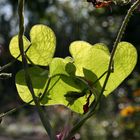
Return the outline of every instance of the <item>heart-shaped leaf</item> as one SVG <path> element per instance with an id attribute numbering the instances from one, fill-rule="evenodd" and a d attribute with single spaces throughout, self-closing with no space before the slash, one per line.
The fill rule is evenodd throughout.
<path id="1" fill-rule="evenodd" d="M 35 92 L 36 96 L 40 96 L 40 93 L 44 93 L 45 92 L 41 101 L 40 100 L 41 105 L 46 105 L 44 106 L 60 104 L 67 106 L 67 107 L 76 112 L 81 114 L 85 111 L 83 109 L 84 103 L 85 105 L 87 101 L 88 91 L 87 85 L 81 81 L 82 80 L 76 78 L 73 73 L 74 69 L 75 68 L 71 65 L 67 65 L 71 63 L 71 59 L 54 58 L 50 66 L 50 72 L 49 79 L 50 77 L 50 82 L 48 82 L 48 78 L 48 74 L 47 71 L 37 67 L 28 68 L 30 69 L 28 71 L 32 80 L 34 92 Z M 25 74 L 23 70 L 22 70 L 16 74 L 16 86 L 19 94 L 22 100 L 27 103 L 32 100 L 32 97 L 30 92 L 29 91 L 25 82 L 25 78 L 24 74 Z M 94 100 L 94 96 L 92 95 L 90 99 L 90 103 Z M 49 83 L 48 89 L 46 91 L 45 87 L 46 88 L 47 83 Z M 71 74 L 72 71 L 72 76 Z"/>
<path id="2" fill-rule="evenodd" d="M 30 37 L 31 41 L 29 41 L 24 35 L 23 38 L 24 46 L 24 50 L 27 50 L 28 46 L 29 47 L 28 51 L 26 53 L 27 56 L 31 61 L 32 62 L 37 65 L 46 66 L 52 61 L 52 57 L 53 57 L 56 45 L 56 38 L 54 33 L 48 26 L 42 25 L 37 25 L 33 26 L 30 32 Z M 18 36 L 14 36 L 11 41 L 9 47 L 10 45 L 10 51 L 12 56 L 16 58 L 20 54 L 18 42 Z M 21 61 L 21 57 L 19 57 L 18 60 Z M 28 63 L 30 63 L 29 60 Z"/>
<path id="3" fill-rule="evenodd" d="M 53 77 L 50 83 L 49 88 L 44 97 L 42 101 L 41 100 L 41 104 L 46 105 L 54 105 L 59 104 L 67 106 L 69 108 L 74 111 L 78 113 L 83 114 L 84 110 L 83 109 L 84 104 L 86 104 L 87 100 L 88 93 L 84 92 L 84 87 L 86 90 L 86 86 L 79 80 L 73 78 L 68 76 L 62 75 L 61 76 L 57 76 Z M 92 96 L 90 99 L 90 104 L 93 101 L 94 97 Z M 83 84 L 83 86 L 81 85 Z"/>
<path id="4" fill-rule="evenodd" d="M 65 69 L 65 66 L 69 63 L 71 63 L 71 59 L 65 58 L 67 59 L 58 58 L 54 58 L 50 65 L 50 77 L 60 74 L 63 74 L 68 76 L 69 75 Z"/>
<path id="5" fill-rule="evenodd" d="M 40 68 L 30 68 L 28 71 L 31 77 L 33 83 L 33 87 L 36 95 L 38 96 L 42 93 L 45 93 L 40 103 L 47 106 L 49 105 L 62 104 L 68 107 L 72 110 L 78 113 L 84 113 L 83 107 L 87 103 L 87 99 L 89 95 L 89 89 L 87 85 L 83 80 L 87 80 L 88 84 L 92 85 L 95 90 L 94 93 L 99 93 L 104 83 L 106 73 L 103 77 L 102 75 L 107 71 L 110 59 L 110 54 L 108 48 L 103 44 L 96 44 L 92 46 L 88 43 L 81 41 L 77 41 L 72 43 L 70 47 L 70 51 L 73 57 L 74 58 L 68 57 L 66 59 L 58 58 L 53 59 L 50 65 L 49 77 L 48 74 L 41 76 L 41 74 L 47 71 Z M 114 90 L 132 71 L 136 63 L 137 59 L 137 53 L 135 48 L 130 43 L 124 42 L 118 43 L 118 46 L 114 58 L 114 72 L 110 76 L 104 94 L 106 96 Z M 17 74 L 16 79 L 16 84 L 19 94 L 23 101 L 28 102 L 32 99 L 32 97 L 26 85 L 24 75 L 24 71 L 22 70 Z M 93 94 L 90 99 L 90 104 L 94 99 Z M 47 84 L 48 82 L 49 84 L 46 90 Z M 83 78 L 81 81 L 81 76 Z M 98 82 L 98 78 L 100 78 Z"/>
<path id="6" fill-rule="evenodd" d="M 75 41 L 77 42 L 73 42 L 70 46 L 70 51 L 74 59 L 74 63 L 76 67 L 76 74 L 77 76 L 81 76 L 86 78 L 94 83 L 100 76 L 107 71 L 109 63 L 110 57 L 109 51 L 105 45 L 99 43 L 94 45 L 93 46 L 86 42 L 82 41 Z M 114 72 L 112 73 L 111 74 L 106 87 L 104 94 L 106 96 L 119 86 L 122 81 L 131 73 L 135 66 L 137 61 L 137 52 L 133 45 L 127 42 L 121 42 L 120 44 L 119 42 L 114 58 Z M 99 81 L 102 88 L 106 75 L 106 73 Z M 98 77 L 85 76 L 91 74 L 85 74 L 85 69 L 86 71 L 86 73 L 93 73 Z M 98 90 L 102 90 L 98 88 L 97 86 Z M 94 86 L 96 87 L 96 84 Z"/>
<path id="7" fill-rule="evenodd" d="M 50 66 L 50 71 L 51 81 L 49 85 L 49 87 L 41 103 L 45 105 L 50 105 L 61 104 L 66 106 L 70 108 L 74 111 L 78 113 L 83 113 L 83 106 L 87 101 L 87 95 L 88 89 L 86 84 L 82 82 L 83 81 L 74 76 L 75 70 L 75 66 L 71 63 L 71 59 L 54 58 Z M 94 98 L 93 95 L 92 95 L 90 99 L 90 103 L 92 102 Z M 86 89 L 87 91 L 87 92 L 85 91 Z"/>

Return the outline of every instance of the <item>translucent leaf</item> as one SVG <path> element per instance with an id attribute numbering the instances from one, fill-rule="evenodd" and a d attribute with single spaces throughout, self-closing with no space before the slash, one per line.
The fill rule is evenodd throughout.
<path id="1" fill-rule="evenodd" d="M 10 47 L 10 52 L 13 57 L 17 58 L 18 57 L 20 53 L 18 43 L 18 35 L 14 36 L 11 40 L 9 45 Z M 29 40 L 24 36 L 23 37 L 24 50 L 26 51 L 27 49 L 30 45 L 31 44 Z M 21 57 L 19 57 L 18 60 L 22 61 Z"/>
<path id="2" fill-rule="evenodd" d="M 75 66 L 72 64 L 70 59 L 54 58 L 50 66 L 50 73 L 51 81 L 48 90 L 45 95 L 41 103 L 44 105 L 50 105 L 61 104 L 66 106 L 72 110 L 78 113 L 83 113 L 83 105 L 86 103 L 87 99 L 86 91 L 83 93 L 86 94 L 82 96 L 78 98 L 69 97 L 69 98 L 64 96 L 66 95 L 70 92 L 74 93 L 75 92 L 79 94 L 79 97 L 82 91 L 83 92 L 86 88 L 88 92 L 87 85 L 80 80 L 81 79 L 76 78 L 74 74 L 75 72 Z M 90 100 L 90 102 L 92 102 L 94 98 L 93 95 Z M 72 95 L 73 97 L 73 94 Z"/>
<path id="3" fill-rule="evenodd" d="M 51 63 L 50 66 L 50 77 L 55 76 L 53 75 L 62 74 L 67 75 L 69 74 L 65 71 L 65 67 L 69 60 L 68 61 L 64 59 L 60 58 L 54 58 Z"/>
<path id="4" fill-rule="evenodd" d="M 30 32 L 30 35 L 31 43 L 25 38 L 27 37 L 22 38 L 24 39 L 24 49 L 25 51 L 30 44 L 32 45 L 30 47 L 26 54 L 29 59 L 35 64 L 39 65 L 46 66 L 52 61 L 52 57 L 53 57 L 56 45 L 56 40 L 54 32 L 48 27 L 44 25 L 37 25 L 33 26 Z M 17 35 L 16 37 L 12 38 L 11 42 L 10 43 L 10 51 L 12 55 L 12 56 L 16 58 L 19 54 L 18 37 Z M 21 61 L 21 58 L 17 59 Z M 30 63 L 29 60 L 28 63 Z"/>
<path id="5" fill-rule="evenodd" d="M 28 71 L 31 77 L 33 84 L 33 88 L 36 95 L 37 96 L 38 96 L 45 91 L 46 91 L 41 101 L 41 105 L 42 105 L 46 106 L 59 104 L 67 106 L 69 108 L 74 111 L 78 113 L 83 113 L 83 105 L 86 104 L 87 100 L 88 90 L 87 85 L 84 83 L 79 79 L 78 79 L 74 76 L 72 76 L 65 72 L 64 74 L 63 71 L 65 71 L 65 66 L 69 63 L 68 60 L 66 64 L 65 60 L 66 61 L 65 59 L 57 58 L 55 58 L 50 66 L 50 70 L 52 74 L 51 77 L 49 76 L 51 78 L 49 86 L 47 90 L 45 89 L 48 82 L 48 73 L 47 71 L 37 67 L 29 68 L 29 70 Z M 25 79 L 24 74 L 25 74 L 23 70 L 22 70 L 16 74 L 16 86 L 19 94 L 21 98 L 24 102 L 28 102 L 32 100 L 32 97 L 25 83 Z M 94 100 L 94 96 L 92 95 L 90 99 L 90 103 Z M 79 97 L 77 97 L 77 94 L 79 94 Z M 58 69 L 61 67 L 62 67 L 62 69 Z M 68 94 L 71 96 L 66 96 Z M 69 68 L 71 66 L 70 64 Z M 76 93 L 76 98 L 75 96 Z"/>
<path id="6" fill-rule="evenodd" d="M 49 27 L 42 25 L 36 25 L 34 26 L 33 26 L 30 32 L 30 35 L 32 46 L 30 50 L 30 51 L 27 52 L 27 54 L 34 63 L 40 65 L 48 65 L 51 61 L 54 54 L 56 43 L 56 39 L 54 33 Z"/>
<path id="7" fill-rule="evenodd" d="M 36 96 L 39 97 L 44 91 L 45 86 L 48 78 L 48 71 L 38 67 L 32 67 L 28 69 L 28 72 L 31 78 L 34 90 Z M 25 79 L 25 74 L 24 70 L 19 71 L 16 75 L 16 85 L 18 93 L 22 100 L 27 103 L 31 101 L 32 100 L 32 96 L 26 84 Z"/>
<path id="8" fill-rule="evenodd" d="M 75 112 L 83 114 L 83 105 L 86 104 L 87 100 L 87 95 L 85 91 L 85 95 L 84 95 L 80 97 L 81 94 L 83 90 L 85 90 L 87 88 L 82 82 L 77 79 L 76 79 L 73 77 L 63 75 L 57 76 L 56 76 L 52 78 L 49 88 L 44 97 L 42 101 L 40 102 L 44 105 L 54 105 L 59 104 L 67 106 L 69 108 Z M 77 98 L 74 97 L 75 92 L 79 94 L 79 97 Z M 71 96 L 67 97 L 64 95 L 66 95 L 72 91 Z M 90 99 L 90 103 L 92 102 L 94 98 L 92 94 L 92 97 Z"/>
<path id="9" fill-rule="evenodd" d="M 118 47 L 115 54 L 114 59 L 114 71 L 111 75 L 108 82 L 106 90 L 104 93 L 105 97 L 106 96 L 116 88 L 120 85 L 120 84 L 133 70 L 137 62 L 137 52 L 133 45 L 127 42 L 122 42 L 118 44 Z M 103 83 L 103 79 L 102 78 L 101 84 Z"/>
<path id="10" fill-rule="evenodd" d="M 46 106 L 50 105 L 61 104 L 66 106 L 72 110 L 78 113 L 83 113 L 83 107 L 87 102 L 87 98 L 89 94 L 89 90 L 87 84 L 81 80 L 81 76 L 90 86 L 92 86 L 95 93 L 90 99 L 90 103 L 95 99 L 94 95 L 99 93 L 104 83 L 105 78 L 109 63 L 110 59 L 110 54 L 107 47 L 103 44 L 99 44 L 91 45 L 88 43 L 81 41 L 77 41 L 72 43 L 70 47 L 70 51 L 73 57 L 74 58 L 68 57 L 66 59 L 58 58 L 54 58 L 49 66 L 50 68 L 49 77 L 47 71 L 39 68 L 30 68 L 29 70 L 33 83 L 33 87 L 36 95 L 38 96 L 45 91 L 45 93 L 41 101 L 41 104 Z M 114 58 L 114 72 L 110 76 L 104 94 L 106 96 L 119 86 L 124 79 L 131 73 L 135 66 L 137 61 L 137 54 L 136 50 L 132 44 L 125 42 L 121 42 L 118 46 Z M 20 96 L 25 102 L 29 102 L 32 98 L 26 85 L 24 75 L 24 71 L 22 70 L 17 74 L 16 79 L 16 85 Z M 48 82 L 48 76 L 50 79 L 49 85 L 47 91 L 45 88 Z M 103 77 L 103 73 L 105 73 Z"/>
<path id="11" fill-rule="evenodd" d="M 108 50 L 106 46 L 102 44 L 89 45 L 90 44 L 82 41 L 77 41 L 73 43 L 72 43 L 70 47 L 70 51 L 74 59 L 74 63 L 76 67 L 76 75 L 78 76 L 82 76 L 90 80 L 94 83 L 101 76 L 107 71 L 109 63 L 110 57 L 109 51 Z M 119 43 L 117 50 L 115 54 L 114 61 L 114 71 L 111 75 L 108 81 L 108 83 L 105 90 L 104 95 L 108 95 L 110 93 L 119 86 L 122 81 L 131 73 L 135 66 L 137 61 L 137 54 L 136 50 L 132 44 L 126 42 L 123 42 Z M 100 91 L 105 79 L 106 75 L 104 75 L 99 81 L 101 85 L 101 87 L 96 85 L 97 84 L 93 85 Z"/>
<path id="12" fill-rule="evenodd" d="M 50 77 L 54 76 L 55 75 L 61 74 L 62 75 L 63 74 L 68 76 L 73 73 L 74 76 L 75 74 L 76 69 L 70 58 L 63 59 L 61 58 L 53 58 L 53 59 L 50 65 Z"/>
<path id="13" fill-rule="evenodd" d="M 109 61 L 110 58 L 108 54 L 104 50 L 105 46 L 100 45 L 102 44 L 89 45 L 89 44 L 82 41 L 78 41 L 76 42 L 71 44 L 70 47 L 70 51 L 74 59 L 74 63 L 76 67 L 76 75 L 79 76 L 84 76 L 84 70 L 91 71 L 91 72 L 96 74 L 97 76 L 98 79 L 102 73 L 106 71 L 108 66 L 107 65 Z M 78 53 L 76 55 L 75 51 L 75 49 Z M 97 79 L 91 79 L 93 81 Z M 106 59 L 103 59 L 104 58 Z"/>
<path id="14" fill-rule="evenodd" d="M 109 56 L 110 54 L 109 49 L 108 48 L 105 44 L 101 43 L 98 43 L 94 45 L 94 48 L 102 50 L 108 54 Z"/>

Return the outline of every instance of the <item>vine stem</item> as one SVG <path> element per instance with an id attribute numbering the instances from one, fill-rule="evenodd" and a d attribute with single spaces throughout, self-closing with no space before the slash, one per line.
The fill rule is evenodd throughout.
<path id="1" fill-rule="evenodd" d="M 37 110 L 40 117 L 40 119 L 44 127 L 50 138 L 50 140 L 55 140 L 55 136 L 53 130 L 49 121 L 48 121 L 46 116 L 43 111 L 42 107 L 41 107 L 38 99 L 35 95 L 33 88 L 32 83 L 30 76 L 28 72 L 28 66 L 26 58 L 26 55 L 24 51 L 23 37 L 24 33 L 24 17 L 23 13 L 24 9 L 24 0 L 19 0 L 18 4 L 18 8 L 19 22 L 19 30 L 18 39 L 19 47 L 22 59 L 23 68 L 25 73 L 25 80 L 28 88 L 31 94 Z"/>
<path id="2" fill-rule="evenodd" d="M 85 122 L 85 121 L 93 115 L 96 111 L 96 109 L 100 101 L 102 96 L 103 96 L 103 92 L 104 92 L 109 78 L 111 73 L 112 73 L 113 60 L 118 44 L 121 40 L 124 33 L 127 25 L 131 16 L 132 16 L 132 14 L 137 7 L 140 3 L 140 0 L 137 0 L 137 1 L 133 3 L 133 4 L 128 11 L 125 17 L 118 33 L 115 41 L 113 47 L 111 54 L 111 55 L 108 67 L 107 73 L 102 89 L 96 102 L 94 104 L 94 100 L 93 103 L 90 105 L 92 105 L 89 111 L 90 112 L 86 112 L 88 113 L 84 115 L 76 125 L 75 123 L 75 125 L 69 133 L 69 134 L 65 139 L 65 140 L 69 140 L 69 138 L 71 138 L 80 128 Z"/>

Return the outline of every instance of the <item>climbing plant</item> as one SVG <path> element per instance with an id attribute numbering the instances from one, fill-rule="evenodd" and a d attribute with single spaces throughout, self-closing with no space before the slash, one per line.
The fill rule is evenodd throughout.
<path id="1" fill-rule="evenodd" d="M 34 105 L 37 110 L 43 125 L 51 140 L 72 140 L 77 139 L 73 136 L 80 128 L 88 118 L 89 118 L 96 112 L 98 104 L 101 102 L 102 96 L 107 96 L 120 85 L 123 81 L 133 70 L 137 62 L 137 52 L 135 48 L 131 43 L 122 41 L 121 40 L 124 33 L 129 20 L 133 12 L 137 7 L 140 3 L 140 1 L 138 0 L 132 4 L 125 17 L 119 31 L 113 46 L 111 53 L 106 45 L 107 44 L 99 43 L 93 45 L 87 42 L 83 41 L 75 41 L 70 44 L 69 49 L 71 56 L 67 56 L 66 58 L 62 58 L 54 57 L 54 53 L 56 48 L 56 38 L 55 34 L 51 28 L 46 25 L 40 24 L 35 25 L 31 28 L 30 33 L 30 38 L 27 38 L 24 34 L 24 0 L 19 0 L 18 6 L 19 22 L 19 34 L 14 36 L 11 40 L 9 47 L 11 55 L 16 59 L 0 69 L 1 72 L 16 61 L 21 61 L 23 65 L 23 69 L 17 72 L 15 78 L 15 82 L 18 93 L 20 97 L 25 103 L 25 105 Z M 73 124 L 73 128 L 56 135 L 51 125 L 42 108 L 42 106 L 56 105 L 59 104 L 64 105 L 74 112 L 81 114 L 80 120 L 75 124 Z M 113 1 L 105 1 L 101 2 L 93 0 L 95 1 L 87 1 L 92 3 L 96 8 L 101 8 L 109 5 Z M 17 109 L 1 114 L 0 118 L 1 118 Z M 48 69 L 45 69 L 47 65 Z"/>

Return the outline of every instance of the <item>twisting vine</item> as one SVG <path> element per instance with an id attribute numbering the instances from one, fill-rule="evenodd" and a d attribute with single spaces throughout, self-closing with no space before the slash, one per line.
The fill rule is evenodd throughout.
<path id="1" fill-rule="evenodd" d="M 69 138 L 73 136 L 80 128 L 85 122 L 88 118 L 89 118 L 95 113 L 96 109 L 96 108 L 98 105 L 100 101 L 107 84 L 109 78 L 111 73 L 113 72 L 112 70 L 113 64 L 113 60 L 118 44 L 121 40 L 125 30 L 130 18 L 132 15 L 132 14 L 136 8 L 137 8 L 140 3 L 140 0 L 138 0 L 134 3 L 133 4 L 128 11 L 125 17 L 118 33 L 115 41 L 113 47 L 111 54 L 110 60 L 109 62 L 107 74 L 103 85 L 102 89 L 96 102 L 94 104 L 94 100 L 92 104 L 91 102 L 91 106 L 89 112 L 86 113 L 80 120 L 72 129 L 69 134 L 65 139 L 65 140 L 69 140 Z"/>
<path id="2" fill-rule="evenodd" d="M 23 68 L 25 73 L 25 80 L 28 88 L 31 94 L 37 110 L 43 125 L 51 140 L 55 140 L 55 136 L 53 132 L 53 130 L 50 123 L 47 119 L 47 117 L 42 109 L 42 107 L 41 107 L 38 99 L 35 95 L 33 88 L 32 83 L 30 76 L 28 72 L 28 66 L 25 53 L 24 50 L 23 40 L 24 30 L 24 17 L 23 13 L 24 9 L 24 0 L 19 0 L 18 7 L 19 23 L 19 32 L 18 39 L 19 47 L 22 59 Z"/>
<path id="3" fill-rule="evenodd" d="M 24 1 L 26 0 L 18 0 L 18 6 L 19 24 L 19 29 L 18 40 L 20 52 L 20 54 L 16 59 L 21 55 L 22 59 L 23 68 L 25 73 L 25 80 L 28 88 L 32 96 L 33 100 L 23 105 L 18 108 L 15 108 L 5 113 L 0 114 L 0 119 L 6 115 L 10 114 L 15 111 L 23 107 L 24 106 L 29 104 L 29 103 L 34 101 L 35 105 L 43 125 L 50 138 L 50 140 L 55 140 L 56 138 L 50 123 L 47 118 L 46 115 L 42 109 L 42 108 L 40 105 L 40 101 L 44 96 L 41 97 L 41 99 L 35 96 L 34 89 L 33 91 L 32 81 L 28 72 L 28 65 L 26 57 L 26 51 L 24 51 L 23 37 L 24 33 L 24 13 L 23 15 L 24 7 Z M 113 72 L 112 70 L 113 64 L 113 60 L 118 44 L 121 40 L 125 30 L 130 18 L 131 17 L 133 12 L 137 7 L 140 3 L 140 0 L 137 0 L 130 8 L 127 13 L 127 14 L 124 19 L 117 36 L 115 41 L 113 47 L 111 54 L 110 61 L 109 60 L 108 70 L 102 75 L 106 74 L 106 77 L 103 86 L 99 95 L 96 101 L 95 100 L 92 102 L 88 112 L 84 115 L 83 116 L 78 123 L 76 123 L 69 133 L 68 136 L 66 136 L 65 140 L 68 140 L 72 138 L 72 137 L 80 128 L 85 122 L 88 118 L 89 118 L 94 114 L 99 103 L 103 95 L 103 93 L 105 89 L 109 78 L 111 73 Z M 16 60 L 15 60 L 0 68 L 0 71 L 2 71 L 9 66 L 13 64 Z M 50 81 L 50 79 L 49 78 L 48 84 L 45 91 L 44 90 L 44 94 L 48 88 Z"/>

